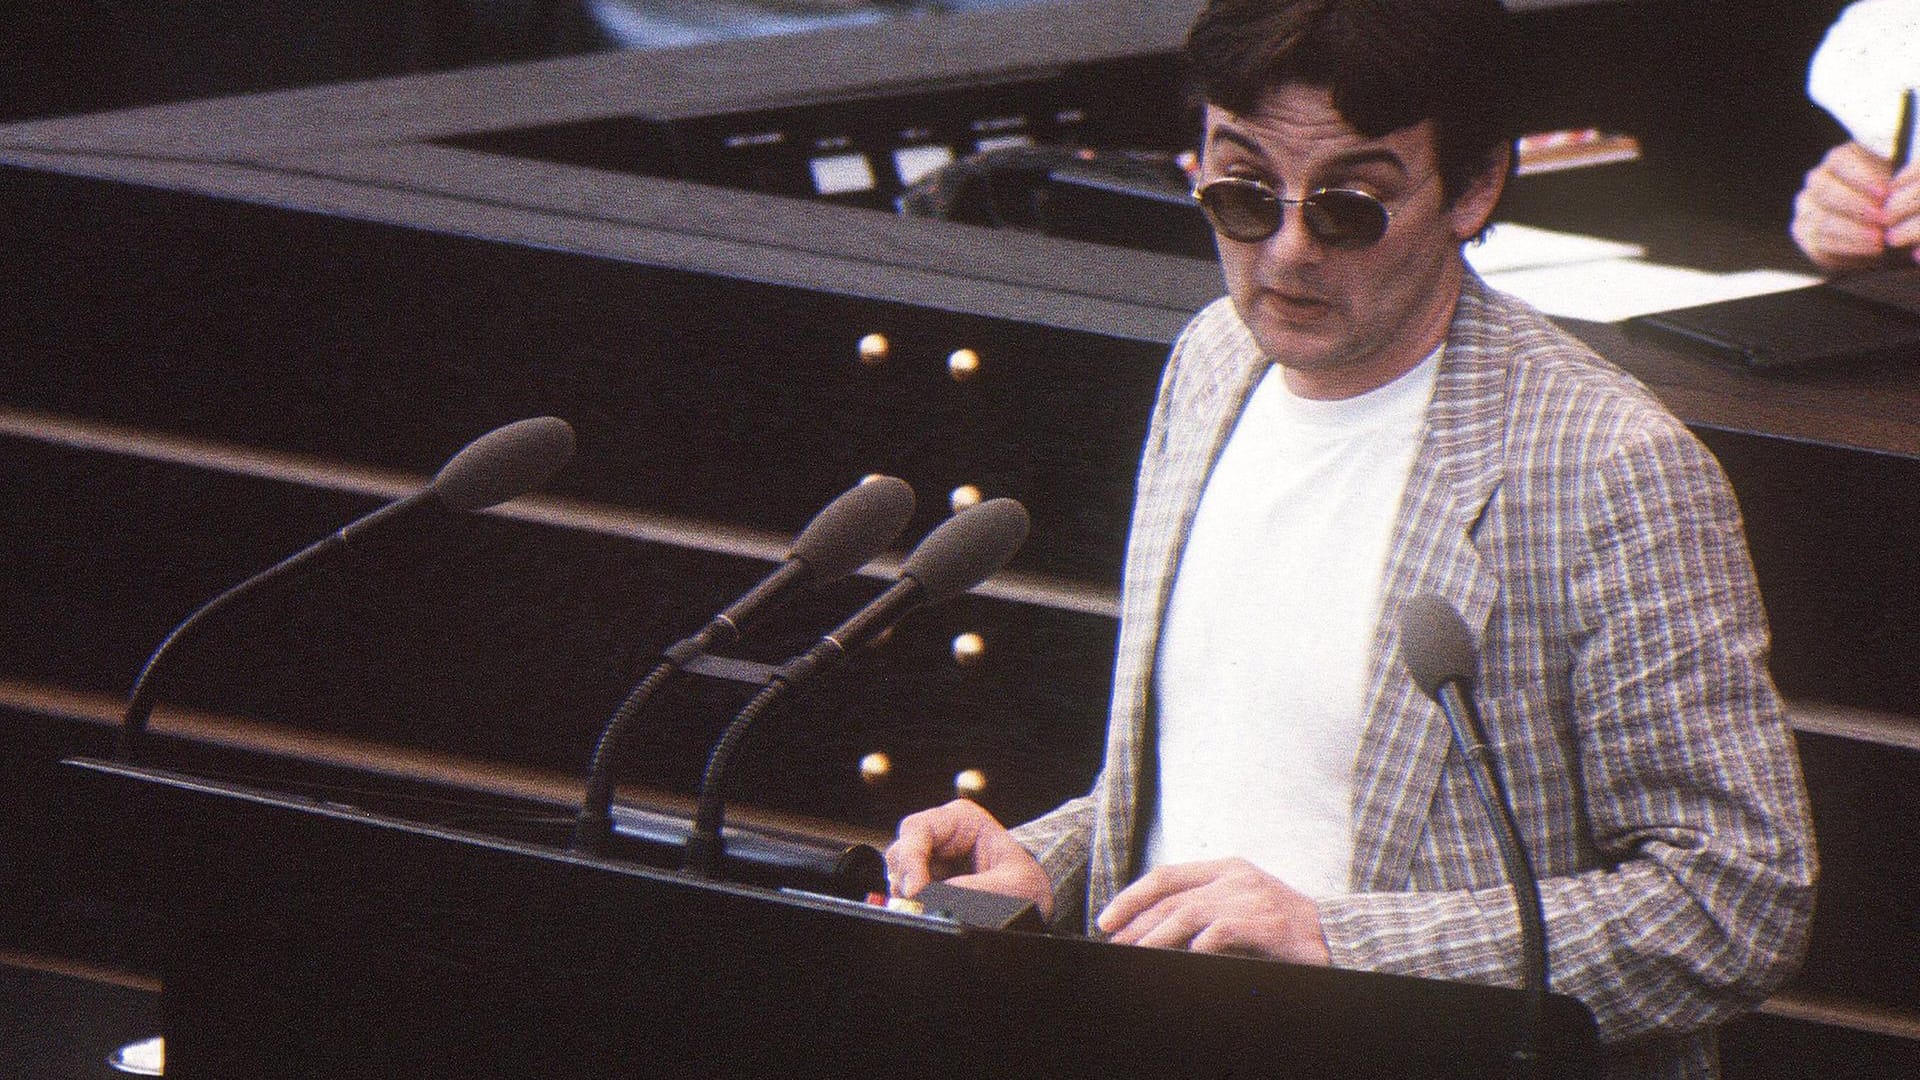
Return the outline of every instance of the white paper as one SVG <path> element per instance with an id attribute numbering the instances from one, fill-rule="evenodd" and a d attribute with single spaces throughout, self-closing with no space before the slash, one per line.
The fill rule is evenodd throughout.
<path id="1" fill-rule="evenodd" d="M 1551 266 L 1528 267 L 1484 275 L 1491 286 L 1517 296 L 1551 315 L 1609 323 L 1638 315 L 1796 288 L 1819 283 L 1819 277 L 1773 270 L 1758 270 L 1721 274 L 1643 261 L 1637 258 L 1614 258 Z"/>
<path id="2" fill-rule="evenodd" d="M 1902 96 L 1907 89 L 1920 87 L 1920 0 L 1859 0 L 1847 8 L 1829 30 L 1809 66 L 1808 96 L 1831 114 L 1857 142 L 1884 158 L 1892 158 Z"/>
<path id="3" fill-rule="evenodd" d="M 1562 265 L 1604 259 L 1644 255 L 1644 249 L 1637 245 L 1590 236 L 1545 229 L 1512 222 L 1496 222 L 1489 228 L 1485 241 L 1465 247 L 1464 253 L 1469 264 L 1482 275 L 1523 268 Z"/>

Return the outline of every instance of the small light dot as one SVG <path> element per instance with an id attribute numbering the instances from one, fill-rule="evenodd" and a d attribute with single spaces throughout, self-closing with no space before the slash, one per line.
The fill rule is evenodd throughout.
<path id="1" fill-rule="evenodd" d="M 860 758 L 859 767 L 861 779 L 869 785 L 876 785 L 884 781 L 890 776 L 892 765 L 889 756 L 883 752 L 876 751 Z"/>
<path id="2" fill-rule="evenodd" d="M 956 381 L 967 381 L 979 373 L 982 365 L 982 358 L 978 352 L 969 348 L 960 348 L 949 355 L 948 362 L 950 375 Z"/>
<path id="3" fill-rule="evenodd" d="M 954 787 L 956 794 L 962 797 L 973 798 L 984 792 L 987 786 L 987 778 L 982 770 L 969 768 L 960 772 L 954 777 Z"/>
<path id="4" fill-rule="evenodd" d="M 984 659 L 985 642 L 980 634 L 972 632 L 964 632 L 954 638 L 952 644 L 952 653 L 956 662 L 963 666 L 975 666 Z"/>
<path id="5" fill-rule="evenodd" d="M 857 354 L 860 361 L 868 365 L 877 365 L 883 363 L 889 358 L 891 351 L 891 342 L 885 335 L 878 333 L 871 333 L 860 338 L 857 344 Z"/>
<path id="6" fill-rule="evenodd" d="M 983 501 L 983 494 L 979 487 L 971 484 L 966 484 L 954 489 L 950 495 L 950 509 L 956 513 L 976 505 Z"/>

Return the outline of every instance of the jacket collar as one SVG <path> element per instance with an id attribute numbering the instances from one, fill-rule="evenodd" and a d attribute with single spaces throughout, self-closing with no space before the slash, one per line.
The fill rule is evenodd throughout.
<path id="1" fill-rule="evenodd" d="M 1384 579 L 1382 616 L 1376 634 L 1354 790 L 1355 840 L 1351 884 L 1357 891 L 1403 888 L 1450 744 L 1451 734 L 1439 709 L 1417 690 L 1399 655 L 1398 613 L 1407 600 L 1423 593 L 1436 593 L 1459 612 L 1477 643 L 1483 639 L 1500 583 L 1483 565 L 1475 542 L 1481 519 L 1504 474 L 1510 371 L 1502 350 L 1496 296 L 1469 271 L 1454 314 L 1421 441 L 1398 516 Z"/>

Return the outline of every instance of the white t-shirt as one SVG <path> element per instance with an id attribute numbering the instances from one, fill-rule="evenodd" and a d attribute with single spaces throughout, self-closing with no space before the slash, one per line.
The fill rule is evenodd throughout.
<path id="1" fill-rule="evenodd" d="M 1287 390 L 1280 366 L 1271 366 L 1249 400 L 1203 492 L 1172 590 L 1155 667 L 1160 795 L 1147 838 L 1147 866 L 1241 856 L 1313 897 L 1347 892 L 1352 846 L 1351 800 L 1369 663 L 1392 527 L 1406 486 L 1440 360 L 1438 350 L 1401 379 L 1356 398 L 1326 401 L 1299 398 Z"/>

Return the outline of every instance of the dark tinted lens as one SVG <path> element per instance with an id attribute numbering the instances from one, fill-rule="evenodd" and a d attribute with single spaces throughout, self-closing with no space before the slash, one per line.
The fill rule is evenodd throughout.
<path id="1" fill-rule="evenodd" d="M 1351 249 L 1366 247 L 1382 239 L 1387 229 L 1391 215 L 1381 201 L 1364 192 L 1343 189 L 1322 189 L 1298 201 L 1303 222 L 1316 242 L 1330 247 Z M 1286 202 L 1262 183 L 1242 178 L 1222 178 L 1202 186 L 1196 194 L 1215 229 L 1232 241 L 1259 244 L 1275 234 L 1281 226 Z"/>
<path id="2" fill-rule="evenodd" d="M 1374 197 L 1359 191 L 1330 189 L 1314 192 L 1301 202 L 1302 220 L 1316 240 L 1331 247 L 1356 248 L 1371 245 L 1383 237 L 1390 221 L 1386 207 Z"/>
<path id="3" fill-rule="evenodd" d="M 1197 194 L 1215 229 L 1228 238 L 1237 242 L 1256 243 L 1266 239 L 1278 230 L 1281 220 L 1281 206 L 1274 194 L 1263 186 L 1253 182 L 1234 179 L 1224 179 L 1211 182 L 1199 189 Z"/>

